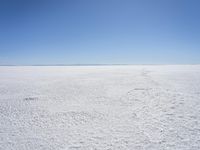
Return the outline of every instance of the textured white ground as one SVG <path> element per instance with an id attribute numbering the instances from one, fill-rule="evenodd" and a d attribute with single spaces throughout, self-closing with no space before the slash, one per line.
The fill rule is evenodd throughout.
<path id="1" fill-rule="evenodd" d="M 95 149 L 100 150 L 140 150 L 144 149 L 151 150 L 200 150 L 200 65 L 171 65 L 149 66 L 139 65 L 137 66 L 78 66 L 56 67 L 0 67 L 0 150 L 91 150 Z"/>

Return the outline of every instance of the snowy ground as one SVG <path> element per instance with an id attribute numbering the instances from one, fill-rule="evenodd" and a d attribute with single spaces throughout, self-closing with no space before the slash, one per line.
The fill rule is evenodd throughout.
<path id="1" fill-rule="evenodd" d="M 95 149 L 100 150 L 140 150 L 144 149 L 151 150 L 196 150 L 200 149 L 200 65 L 195 65 L 175 66 L 177 65 L 149 66 L 140 65 L 136 66 L 78 66 L 56 67 L 0 67 L 0 150 L 91 150 Z"/>

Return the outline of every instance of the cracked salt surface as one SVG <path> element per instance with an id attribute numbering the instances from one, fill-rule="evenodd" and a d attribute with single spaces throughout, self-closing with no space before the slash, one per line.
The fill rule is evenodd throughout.
<path id="1" fill-rule="evenodd" d="M 142 65 L 140 66 L 85 66 L 51 67 L 0 67 L 0 150 L 79 150 L 97 149 L 102 150 L 114 149 L 125 150 L 138 150 L 144 149 L 151 150 L 159 149 L 168 150 L 200 150 L 200 65 L 169 65 L 161 66 Z"/>

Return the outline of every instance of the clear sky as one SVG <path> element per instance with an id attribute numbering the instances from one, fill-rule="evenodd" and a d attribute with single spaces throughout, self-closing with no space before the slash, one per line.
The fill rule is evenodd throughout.
<path id="1" fill-rule="evenodd" d="M 200 0 L 0 0 L 0 64 L 26 65 L 43 64 L 45 65 L 50 64 L 193 64 L 200 63 Z"/>

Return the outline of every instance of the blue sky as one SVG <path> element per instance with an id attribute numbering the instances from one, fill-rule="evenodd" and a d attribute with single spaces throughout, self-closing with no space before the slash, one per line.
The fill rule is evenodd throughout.
<path id="1" fill-rule="evenodd" d="M 193 64 L 200 63 L 200 0 L 0 0 L 0 64 L 27 65 L 42 64 L 46 65 L 51 64 Z"/>

